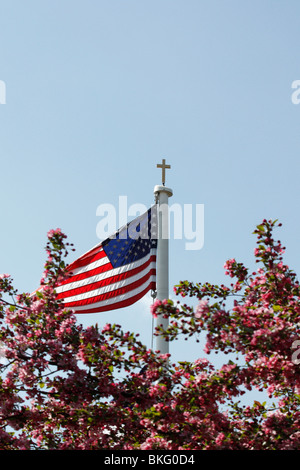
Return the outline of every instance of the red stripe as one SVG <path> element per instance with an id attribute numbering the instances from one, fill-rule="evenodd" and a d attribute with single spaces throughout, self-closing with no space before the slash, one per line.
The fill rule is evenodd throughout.
<path id="1" fill-rule="evenodd" d="M 67 269 L 69 272 L 73 270 L 81 267 L 86 266 L 91 263 L 106 256 L 106 254 L 102 247 L 102 245 L 100 245 L 86 254 L 76 260 L 67 267 Z"/>
<path id="2" fill-rule="evenodd" d="M 113 268 L 112 264 L 109 262 L 99 267 L 98 267 L 85 272 L 73 275 L 74 276 L 70 275 L 70 277 L 66 279 L 59 284 L 59 286 L 68 284 L 74 282 L 78 281 L 83 280 L 92 276 L 103 273 L 104 272 L 112 270 Z"/>
<path id="3" fill-rule="evenodd" d="M 142 292 L 132 297 L 119 302 L 108 305 L 101 307 L 99 307 L 76 311 L 76 307 L 75 309 L 75 313 L 78 314 L 82 314 L 95 313 L 104 312 L 121 308 L 131 305 L 139 300 L 150 290 L 155 290 L 156 286 L 155 282 L 151 282 L 149 286 L 145 288 Z"/>
<path id="4" fill-rule="evenodd" d="M 151 262 L 156 262 L 156 256 L 152 255 L 148 261 L 142 265 L 130 270 L 120 274 L 109 277 L 99 281 L 93 282 L 89 284 L 79 287 L 68 290 L 68 291 L 57 294 L 58 299 L 66 298 L 72 296 L 77 295 L 97 289 L 115 283 L 133 276 L 144 270 L 145 268 L 149 266 Z M 70 283 L 73 279 L 72 277 Z"/>
<path id="5" fill-rule="evenodd" d="M 102 301 L 121 295 L 125 294 L 133 290 L 141 285 L 146 282 L 149 277 L 156 274 L 156 270 L 157 269 L 153 268 L 144 276 L 131 284 L 117 289 L 106 293 L 94 296 L 89 298 L 71 302 L 64 303 L 65 307 L 71 308 L 73 307 L 87 305 Z"/>

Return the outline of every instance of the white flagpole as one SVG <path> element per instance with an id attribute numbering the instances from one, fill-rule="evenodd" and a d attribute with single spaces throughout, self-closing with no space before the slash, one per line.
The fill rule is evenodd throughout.
<path id="1" fill-rule="evenodd" d="M 165 187 L 165 169 L 171 167 L 165 164 L 165 160 L 163 159 L 162 164 L 158 164 L 157 167 L 162 169 L 162 185 L 156 185 L 154 188 L 154 193 L 157 199 L 158 209 L 158 229 L 157 252 L 156 274 L 157 294 L 156 298 L 160 300 L 169 299 L 169 215 L 168 198 L 173 195 L 172 189 Z M 156 338 L 156 350 L 159 350 L 163 354 L 169 353 L 169 343 L 165 340 L 163 336 L 159 335 Z M 162 314 L 157 316 L 156 322 L 156 326 L 162 326 L 164 330 L 168 328 L 168 318 L 163 318 Z"/>

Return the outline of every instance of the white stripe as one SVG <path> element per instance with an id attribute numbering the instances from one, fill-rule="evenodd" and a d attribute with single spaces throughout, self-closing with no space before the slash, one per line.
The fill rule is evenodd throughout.
<path id="1" fill-rule="evenodd" d="M 96 248 L 100 247 L 99 252 L 103 251 L 103 248 L 102 243 L 104 242 L 101 242 L 99 243 L 89 250 L 81 255 L 79 258 L 77 258 L 76 262 L 79 261 L 86 256 L 93 252 Z"/>
<path id="2" fill-rule="evenodd" d="M 77 268 L 71 271 L 73 275 L 80 274 L 86 272 L 104 265 L 110 263 L 110 261 L 108 257 L 106 256 L 102 258 L 84 266 Z"/>
<path id="3" fill-rule="evenodd" d="M 152 269 L 155 269 L 155 262 L 151 262 L 150 265 L 136 275 L 130 277 L 109 285 L 87 292 L 64 298 L 66 303 L 73 302 L 90 298 L 113 291 L 118 289 L 129 285 L 135 282 L 146 274 Z"/>
<path id="4" fill-rule="evenodd" d="M 66 292 L 72 289 L 81 287 L 85 285 L 91 284 L 91 283 L 100 281 L 107 278 L 124 273 L 141 266 L 149 260 L 151 256 L 156 254 L 152 252 L 140 260 L 117 268 L 112 269 L 103 273 L 98 274 L 78 281 L 71 282 L 67 284 L 60 286 L 56 287 L 56 292 L 59 293 Z"/>
<path id="5" fill-rule="evenodd" d="M 76 307 L 72 308 L 74 309 L 76 313 L 80 313 L 80 311 L 92 308 L 95 309 L 105 306 L 120 302 L 121 302 L 135 296 L 136 295 L 143 291 L 148 286 L 153 282 L 155 281 L 156 277 L 155 275 L 152 275 L 146 282 L 137 288 L 131 291 L 124 294 L 101 301 L 93 304 L 93 303 L 81 306 Z"/>

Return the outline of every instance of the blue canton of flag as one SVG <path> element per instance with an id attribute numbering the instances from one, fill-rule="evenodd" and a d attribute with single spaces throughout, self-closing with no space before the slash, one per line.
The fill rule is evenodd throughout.
<path id="1" fill-rule="evenodd" d="M 157 249 L 157 215 L 156 206 L 153 206 L 153 208 L 148 210 L 146 214 L 144 214 L 128 224 L 102 243 L 103 248 L 106 254 L 114 268 L 140 260 L 150 253 L 151 249 Z"/>

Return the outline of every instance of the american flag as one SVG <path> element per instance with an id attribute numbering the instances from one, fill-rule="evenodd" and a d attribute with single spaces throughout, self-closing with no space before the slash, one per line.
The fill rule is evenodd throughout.
<path id="1" fill-rule="evenodd" d="M 156 290 L 156 260 L 157 238 L 157 206 L 154 205 L 146 212 L 121 228 L 114 234 L 83 255 L 66 268 L 70 276 L 56 288 L 57 298 L 62 299 L 65 307 L 74 310 L 77 314 L 90 313 L 97 313 L 116 309 L 131 305 L 140 299 L 150 290 Z"/>

